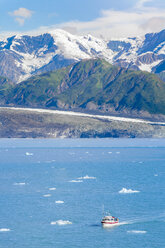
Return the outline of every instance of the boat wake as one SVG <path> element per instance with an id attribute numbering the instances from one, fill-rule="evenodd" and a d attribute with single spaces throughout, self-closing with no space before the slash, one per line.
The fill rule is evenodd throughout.
<path id="1" fill-rule="evenodd" d="M 125 221 L 119 222 L 119 225 L 129 225 L 139 223 L 144 223 L 156 221 L 165 221 L 165 213 L 160 213 L 162 214 L 153 214 L 152 218 L 151 216 L 145 216 L 138 218 L 139 217 L 131 219 Z"/>

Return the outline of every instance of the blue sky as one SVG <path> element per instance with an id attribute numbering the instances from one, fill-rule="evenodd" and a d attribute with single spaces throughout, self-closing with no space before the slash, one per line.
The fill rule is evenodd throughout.
<path id="1" fill-rule="evenodd" d="M 62 28 L 74 34 L 85 34 L 89 33 L 98 37 L 104 36 L 104 38 L 119 37 L 142 35 L 148 32 L 156 32 L 165 28 L 165 0 L 89 0 L 16 0 L 0 0 L 0 30 L 1 34 L 3 33 L 33 32 L 45 32 L 45 31 L 57 28 Z"/>

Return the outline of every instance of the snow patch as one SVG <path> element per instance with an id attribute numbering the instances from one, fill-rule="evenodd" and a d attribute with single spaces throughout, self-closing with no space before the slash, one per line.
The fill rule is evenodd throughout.
<path id="1" fill-rule="evenodd" d="M 113 55 L 114 57 L 114 52 L 110 49 L 108 49 L 107 44 L 107 42 L 101 39 L 93 37 L 94 36 L 89 35 L 83 36 L 73 35 L 63 30 L 57 29 L 49 32 L 52 36 L 53 36 L 55 45 L 57 45 L 58 49 L 58 53 L 64 55 L 64 57 L 69 58 L 76 59 L 74 60 L 88 59 L 96 57 L 96 54 L 101 57 L 103 57 L 110 61 L 112 61 Z"/>

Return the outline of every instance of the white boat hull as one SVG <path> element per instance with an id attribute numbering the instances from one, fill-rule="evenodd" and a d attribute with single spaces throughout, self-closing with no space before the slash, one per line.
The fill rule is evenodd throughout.
<path id="1" fill-rule="evenodd" d="M 104 228 L 108 228 L 116 226 L 120 225 L 119 224 L 119 222 L 115 222 L 117 223 L 102 223 L 102 225 Z"/>

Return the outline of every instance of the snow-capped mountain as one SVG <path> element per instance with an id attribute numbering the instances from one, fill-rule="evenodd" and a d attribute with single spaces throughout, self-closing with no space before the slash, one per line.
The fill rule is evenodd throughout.
<path id="1" fill-rule="evenodd" d="M 94 37 L 90 35 L 83 36 L 73 35 L 63 30 L 56 29 L 56 30 L 43 34 L 34 36 L 26 35 L 18 35 L 6 38 L 7 39 L 0 39 L 0 76 L 4 76 L 10 79 L 14 82 L 19 82 L 35 74 L 54 70 L 68 65 L 74 62 L 84 59 L 88 59 L 98 57 L 103 58 L 113 64 L 116 64 L 121 66 L 138 70 L 143 70 L 151 72 L 164 71 L 165 49 L 165 30 L 158 33 L 151 34 L 147 34 L 143 37 L 129 38 L 108 41 Z"/>

